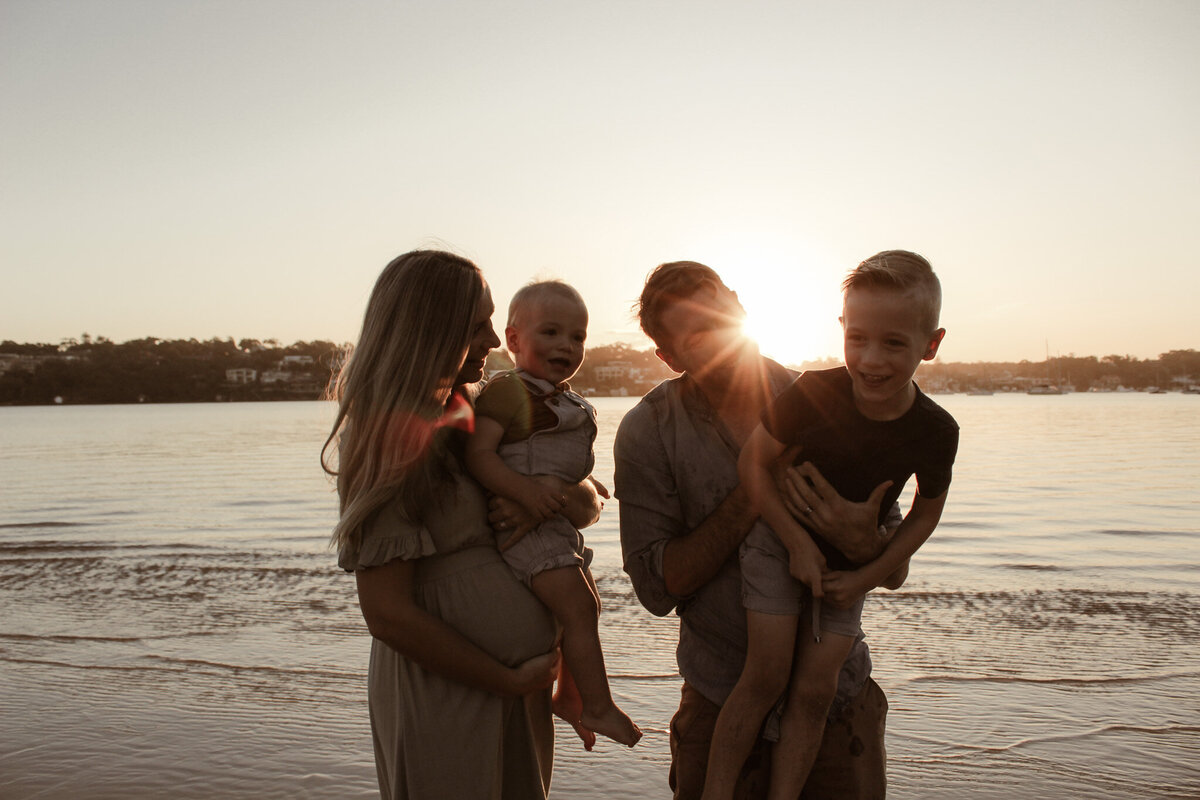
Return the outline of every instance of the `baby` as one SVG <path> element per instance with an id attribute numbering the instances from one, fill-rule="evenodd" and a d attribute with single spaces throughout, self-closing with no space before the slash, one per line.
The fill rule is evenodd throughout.
<path id="1" fill-rule="evenodd" d="M 467 464 L 472 474 L 490 491 L 520 504 L 541 523 L 520 537 L 500 543 L 504 559 L 554 615 L 563 628 L 562 646 L 564 665 L 555 699 L 555 712 L 578 728 L 588 750 L 596 732 L 631 747 L 641 738 L 641 730 L 612 701 L 598 634 L 599 596 L 588 567 L 592 556 L 578 530 L 563 516 L 562 483 L 578 483 L 588 477 L 595 461 L 592 447 L 596 434 L 595 409 L 565 383 L 576 373 L 583 359 L 589 312 L 577 290 L 557 280 L 525 285 L 511 300 L 505 336 L 517 369 L 489 381 L 477 400 L 475 429 L 467 448 Z"/>

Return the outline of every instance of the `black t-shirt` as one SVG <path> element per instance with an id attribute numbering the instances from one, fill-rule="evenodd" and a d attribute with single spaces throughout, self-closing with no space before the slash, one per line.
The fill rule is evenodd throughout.
<path id="1" fill-rule="evenodd" d="M 917 388 L 913 406 L 899 419 L 884 421 L 870 420 L 854 406 L 851 377 L 845 367 L 805 372 L 780 394 L 763 415 L 764 428 L 780 443 L 802 446 L 796 463 L 811 461 L 844 499 L 863 502 L 881 481 L 893 480 L 880 506 L 880 524 L 898 497 L 909 477 L 916 474 L 918 495 L 930 498 L 939 496 L 949 488 L 959 435 L 958 425 L 950 415 Z M 813 537 L 833 569 L 846 569 L 855 565 L 817 535 Z"/>

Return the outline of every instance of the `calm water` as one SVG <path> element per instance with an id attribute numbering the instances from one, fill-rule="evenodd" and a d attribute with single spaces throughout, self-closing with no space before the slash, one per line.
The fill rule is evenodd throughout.
<path id="1" fill-rule="evenodd" d="M 352 578 L 338 571 L 326 546 L 336 500 L 315 459 L 332 414 L 323 403 L 0 408 L 0 798 L 150 798 L 370 797 L 376 793 L 365 702 L 368 641 L 357 610 Z M 963 425 L 962 444 L 946 517 L 916 559 L 906 588 L 869 597 L 864 619 L 880 682 L 887 693 L 890 798 L 1178 798 L 1200 796 L 1200 612 L 1196 577 L 1200 566 L 1200 396 L 1113 395 L 937 397 Z M 633 752 L 604 742 L 586 754 L 560 725 L 554 788 L 556 798 L 666 797 L 667 724 L 677 699 L 673 619 L 655 619 L 637 605 L 620 565 L 615 506 L 588 532 L 605 606 L 602 634 L 618 700 L 647 734 Z M 601 398 L 597 476 L 611 477 L 611 436 L 633 399 Z"/>

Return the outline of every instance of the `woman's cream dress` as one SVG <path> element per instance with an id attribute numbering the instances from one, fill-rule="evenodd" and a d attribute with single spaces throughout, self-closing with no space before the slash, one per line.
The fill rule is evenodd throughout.
<path id="1" fill-rule="evenodd" d="M 549 790 L 553 753 L 553 731 L 549 689 L 519 698 L 503 697 L 450 680 L 416 665 L 376 638 L 372 643 L 369 672 L 369 707 L 378 777 L 383 800 L 444 800 L 450 798 L 489 800 L 526 800 L 545 797 Z M 416 559 L 417 602 L 485 651 L 510 667 L 553 648 L 556 627 L 550 613 L 514 576 L 495 548 L 483 493 L 473 480 L 456 470 L 439 506 L 428 508 L 418 522 L 406 519 L 394 505 L 383 506 L 365 527 L 359 548 L 343 547 L 338 564 L 349 571 L 380 565 L 395 559 Z"/>

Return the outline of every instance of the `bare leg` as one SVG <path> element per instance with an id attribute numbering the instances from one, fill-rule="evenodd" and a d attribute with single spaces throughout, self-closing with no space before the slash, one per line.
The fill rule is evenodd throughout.
<path id="1" fill-rule="evenodd" d="M 565 721 L 572 725 L 587 751 L 591 751 L 595 745 L 596 737 L 595 732 L 585 727 L 580 720 L 582 715 L 583 705 L 579 690 L 569 669 L 564 659 L 561 663 L 555 691 L 552 700 L 552 708 L 554 713 Z"/>
<path id="2" fill-rule="evenodd" d="M 563 627 L 562 647 L 565 664 L 574 678 L 583 704 L 578 722 L 585 728 L 629 746 L 634 745 L 641 737 L 641 731 L 613 702 L 607 679 L 598 633 L 599 599 L 586 574 L 580 568 L 572 566 L 544 571 L 534 576 L 531 582 L 534 593 L 551 611 Z"/>
<path id="3" fill-rule="evenodd" d="M 854 637 L 825 632 L 818 643 L 814 638 L 812 619 L 802 614 L 787 703 L 781 724 L 780 739 L 775 748 L 768 800 L 795 800 L 799 797 L 821 744 L 828 712 L 836 692 L 838 675 L 842 664 L 854 643 Z"/>
<path id="4" fill-rule="evenodd" d="M 737 683 L 720 712 L 713 735 L 704 787 L 703 800 L 724 800 L 732 798 L 742 766 L 754 745 L 763 720 L 787 687 L 797 626 L 797 616 L 769 614 L 747 610 L 748 646 L 746 661 Z"/>

